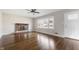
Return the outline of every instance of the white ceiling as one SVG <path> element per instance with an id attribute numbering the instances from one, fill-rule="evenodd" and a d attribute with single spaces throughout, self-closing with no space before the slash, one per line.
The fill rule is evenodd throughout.
<path id="1" fill-rule="evenodd" d="M 28 13 L 28 11 L 24 9 L 2 9 L 1 11 L 5 13 L 17 15 L 22 16 L 33 18 L 39 17 L 42 16 L 49 14 L 53 12 L 60 11 L 62 9 L 37 9 L 37 11 L 41 13 L 33 15 L 32 13 Z"/>

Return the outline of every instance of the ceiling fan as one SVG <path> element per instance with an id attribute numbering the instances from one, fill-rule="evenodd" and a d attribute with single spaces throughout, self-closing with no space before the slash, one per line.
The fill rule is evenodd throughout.
<path id="1" fill-rule="evenodd" d="M 33 13 L 33 15 L 37 14 L 41 13 L 36 10 L 38 9 L 29 9 L 31 10 L 27 9 L 26 10 L 30 12 L 28 13 Z"/>

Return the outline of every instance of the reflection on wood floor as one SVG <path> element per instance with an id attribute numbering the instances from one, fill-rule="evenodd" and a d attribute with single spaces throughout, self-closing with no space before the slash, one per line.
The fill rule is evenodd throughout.
<path id="1" fill-rule="evenodd" d="M 17 33 L 9 35 L 3 36 L 1 40 L 0 41 L 0 49 L 3 50 L 78 50 L 79 48 L 79 41 L 70 39 L 69 38 L 65 38 L 65 39 L 60 37 L 47 35 L 45 34 L 34 32 L 27 33 L 23 32 L 24 33 Z"/>

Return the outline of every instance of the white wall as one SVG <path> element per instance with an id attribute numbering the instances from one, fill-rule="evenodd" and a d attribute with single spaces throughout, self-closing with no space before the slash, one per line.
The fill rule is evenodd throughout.
<path id="1" fill-rule="evenodd" d="M 2 29 L 3 35 L 8 34 L 15 32 L 15 23 L 22 23 L 29 24 L 29 31 L 32 31 L 32 19 L 20 16 L 14 15 L 3 13 L 3 21 L 2 19 L 3 28 Z"/>
<path id="2" fill-rule="evenodd" d="M 2 35 L 2 13 L 0 11 L 0 39 Z"/>
<path id="3" fill-rule="evenodd" d="M 71 9 L 65 9 L 67 10 L 58 11 L 48 15 L 37 18 L 34 20 L 34 26 L 35 24 L 36 23 L 38 22 L 36 20 L 40 21 L 39 20 L 39 19 L 46 20 L 43 18 L 47 18 L 51 16 L 54 16 L 54 29 L 48 29 L 36 28 L 34 27 L 34 30 L 40 32 L 53 35 L 53 33 L 54 35 L 56 31 L 58 34 L 58 36 L 64 37 L 77 38 L 79 39 L 79 10 Z M 78 18 L 73 20 L 69 20 L 67 19 L 67 15 L 72 14 L 76 14 L 74 13 L 78 14 Z M 74 18 L 73 15 L 72 18 Z M 76 16 L 75 15 L 75 17 L 76 17 Z"/>
<path id="4" fill-rule="evenodd" d="M 37 18 L 34 20 L 34 26 L 36 22 L 37 24 L 37 19 L 38 21 L 42 19 L 43 20 L 49 19 L 49 17 L 54 17 L 54 29 L 48 29 L 40 28 L 36 28 L 34 29 L 35 31 L 44 33 L 52 35 L 56 33 L 58 33 L 58 35 L 63 36 L 64 34 L 64 12 L 62 11 L 57 11 L 59 12 L 55 12 L 51 14 Z"/>

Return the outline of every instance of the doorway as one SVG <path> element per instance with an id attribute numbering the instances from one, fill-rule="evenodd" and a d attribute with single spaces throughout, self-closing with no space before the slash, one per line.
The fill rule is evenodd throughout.
<path id="1" fill-rule="evenodd" d="M 28 30 L 28 24 L 18 23 L 16 23 L 15 26 L 15 32 L 20 31 L 24 31 Z"/>

